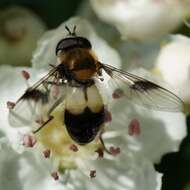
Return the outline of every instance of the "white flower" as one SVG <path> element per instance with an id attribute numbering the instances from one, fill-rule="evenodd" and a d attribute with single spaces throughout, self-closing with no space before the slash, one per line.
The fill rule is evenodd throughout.
<path id="1" fill-rule="evenodd" d="M 97 0 L 91 0 L 92 7 L 99 17 L 104 21 L 114 25 L 119 30 L 121 34 L 124 39 L 129 39 L 141 41 L 148 40 L 152 40 L 161 37 L 161 36 L 170 32 L 180 25 L 184 19 L 187 14 L 187 12 L 190 7 L 188 1 L 184 0 L 180 1 L 176 0 L 162 0 L 158 1 L 152 0 Z M 172 13 L 173 14 L 167 14 Z"/>
<path id="2" fill-rule="evenodd" d="M 73 142 L 65 131 L 65 127 L 61 124 L 58 117 L 62 112 L 62 107 L 58 107 L 54 113 L 56 117 L 53 123 L 49 123 L 44 129 L 35 135 L 37 142 L 35 146 L 31 148 L 34 153 L 34 161 L 28 161 L 25 155 L 31 149 L 27 148 L 23 148 L 22 142 L 24 134 L 28 133 L 28 128 L 19 128 L 15 129 L 8 125 L 8 110 L 5 106 L 0 108 L 2 122 L 1 123 L 0 129 L 5 135 L 15 151 L 21 153 L 18 158 L 20 168 L 19 173 L 24 179 L 24 185 L 18 190 L 25 189 L 52 189 L 52 183 L 56 184 L 53 189 L 97 189 L 109 189 L 113 190 L 117 189 L 122 190 L 126 189 L 133 190 L 157 190 L 160 185 L 160 175 L 157 175 L 153 167 L 152 162 L 158 161 L 162 154 L 168 151 L 177 150 L 178 144 L 185 134 L 185 118 L 183 114 L 169 114 L 140 109 L 136 110 L 125 102 L 121 102 L 112 107 L 113 121 L 110 126 L 107 126 L 104 135 L 105 143 L 107 147 L 116 146 L 120 147 L 121 153 L 115 157 L 105 153 L 104 158 L 97 158 L 98 154 L 94 151 L 101 147 L 100 142 L 94 141 L 86 146 L 73 145 Z M 31 74 L 31 80 L 37 80 L 42 77 L 47 70 L 48 64 L 56 64 L 55 47 L 59 40 L 65 37 L 67 33 L 64 28 L 65 24 L 71 28 L 75 25 L 77 26 L 76 34 L 87 38 L 92 42 L 92 46 L 101 62 L 120 67 L 120 59 L 117 53 L 108 46 L 106 42 L 97 36 L 92 27 L 88 22 L 79 18 L 72 18 L 57 29 L 49 32 L 42 38 L 36 51 L 33 58 L 33 62 L 34 68 L 28 69 Z M 15 101 L 25 91 L 25 82 L 20 73 L 24 68 L 15 68 L 2 66 L 0 70 L 1 90 L 2 91 L 1 98 L 2 105 L 5 105 L 7 101 Z M 128 137 L 128 125 L 135 117 L 140 122 L 141 130 L 137 126 L 134 129 L 137 136 Z M 51 182 L 50 173 L 58 171 L 61 173 L 65 171 L 58 182 Z M 31 170 L 34 163 L 34 171 L 40 174 L 44 172 L 47 174 L 40 175 L 40 181 Z M 47 158 L 43 158 L 44 150 L 48 150 L 51 147 L 50 159 L 46 151 Z M 28 172 L 23 168 L 27 167 L 19 161 L 23 158 L 27 164 L 30 163 L 28 167 Z M 2 166 L 6 166 L 6 156 L 2 160 Z M 6 155 L 7 148 L 4 148 L 2 154 Z M 97 176 L 91 180 L 88 175 Z M 17 154 L 11 149 L 12 155 Z M 2 180 L 7 177 L 2 175 Z M 117 153 L 119 149 L 114 149 Z M 56 172 L 53 177 L 56 178 Z"/>
<path id="3" fill-rule="evenodd" d="M 140 135 L 135 138 L 134 136 L 130 137 L 131 136 L 125 136 L 127 143 L 128 148 L 133 151 L 137 152 L 141 152 L 146 158 L 150 160 L 154 163 L 158 163 L 164 154 L 168 152 L 174 151 L 178 151 L 181 140 L 185 137 L 186 133 L 186 128 L 185 115 L 182 113 L 175 113 L 155 111 L 145 108 L 138 106 L 126 106 L 122 100 L 121 103 L 116 105 L 113 111 L 113 121 L 110 127 L 112 129 L 117 129 L 119 133 L 126 134 L 127 132 L 130 118 L 135 118 L 139 121 L 141 129 Z"/>
<path id="4" fill-rule="evenodd" d="M 190 80 L 190 58 L 189 54 L 190 50 L 190 38 L 180 35 L 175 35 L 174 37 L 173 35 L 171 41 L 162 47 L 158 56 L 157 61 L 155 68 L 156 72 L 160 74 L 167 83 L 171 85 L 171 86 L 177 93 L 185 102 L 186 104 L 190 104 L 190 86 L 189 88 Z"/>
<path id="5" fill-rule="evenodd" d="M 0 184 L 4 190 L 8 190 L 12 189 L 17 190 L 38 190 L 42 189 L 51 190 L 62 190 L 66 189 L 69 190 L 80 189 L 85 190 L 90 189 L 94 190 L 99 189 L 122 190 L 140 190 L 157 190 L 156 185 L 160 190 L 160 184 L 158 184 L 157 180 L 160 181 L 160 176 L 156 174 L 150 162 L 146 160 L 140 155 L 132 154 L 128 154 L 128 156 L 124 156 L 118 157 L 114 160 L 110 160 L 102 159 L 93 164 L 97 171 L 97 175 L 96 178 L 90 179 L 83 175 L 80 171 L 76 170 L 72 170 L 69 174 L 65 173 L 65 180 L 64 178 L 60 181 L 56 181 L 52 179 L 48 172 L 47 168 L 48 164 L 36 157 L 31 151 L 26 151 L 20 155 L 12 149 L 5 141 L 1 141 L 1 146 L 0 151 L 1 155 L 0 160 Z"/>
<path id="6" fill-rule="evenodd" d="M 23 65 L 30 65 L 30 61 L 31 59 L 32 53 L 36 47 L 37 40 L 38 40 L 45 30 L 45 28 L 46 28 L 44 24 L 35 14 L 28 10 L 24 8 L 18 7 L 12 7 L 1 11 L 0 16 L 0 26 L 1 24 L 0 33 L 0 64 Z"/>
<path id="7" fill-rule="evenodd" d="M 139 190 L 139 186 L 143 190 L 151 189 L 150 190 L 156 189 L 158 181 L 160 181 L 160 177 L 156 173 L 151 162 L 140 153 L 132 151 L 126 147 L 127 143 L 125 136 L 117 136 L 117 128 L 115 133 L 111 132 L 112 134 L 116 134 L 116 137 L 105 137 L 105 141 L 108 147 L 112 145 L 118 145 L 121 149 L 121 154 L 116 157 L 111 157 L 107 155 L 102 159 L 91 160 L 87 152 L 84 152 L 81 158 L 77 155 L 78 169 L 73 169 L 68 173 L 66 172 L 59 182 L 53 180 L 50 175 L 54 168 L 53 163 L 49 160 L 44 158 L 43 156 L 42 150 L 34 147 L 32 148 L 26 148 L 22 147 L 21 138 L 26 131 L 23 128 L 15 130 L 9 126 L 7 119 L 8 115 L 8 110 L 5 105 L 7 100 L 16 100 L 16 96 L 23 92 L 25 88 L 25 83 L 20 74 L 21 70 L 26 68 L 1 67 L 0 73 L 4 73 L 8 78 L 4 76 L 1 84 L 5 84 L 1 88 L 4 93 L 2 94 L 1 98 L 2 106 L 0 110 L 2 114 L 1 117 L 1 129 L 8 139 L 6 142 L 2 143 L 0 151 L 1 155 L 0 162 L 1 167 L 0 170 L 0 184 L 5 184 L 4 189 L 8 190 L 14 187 L 15 190 L 28 190 L 32 189 L 37 190 L 43 188 L 49 190 L 53 189 L 57 190 L 66 188 L 67 189 L 76 189 L 76 188 L 86 190 L 90 188 L 95 190 L 98 186 L 101 189 L 121 189 Z M 31 77 L 38 78 L 39 72 L 35 70 L 30 69 Z M 92 170 L 96 170 L 96 177 L 92 179 L 88 177 L 90 169 Z M 13 149 L 6 145 L 11 143 Z M 90 151 L 93 151 L 93 146 L 91 147 Z M 8 179 L 13 179 L 15 180 L 8 181 Z M 9 86 L 9 90 L 7 90 L 7 86 Z M 10 169 L 10 163 L 12 164 Z M 146 173 L 146 175 L 142 174 Z"/>
<path id="8" fill-rule="evenodd" d="M 1 153 L 0 162 L 0 184 L 2 188 L 2 185 L 4 190 L 9 190 L 13 189 L 18 190 L 38 190 L 42 189 L 51 190 L 53 189 L 58 190 L 63 190 L 64 188 L 65 187 L 61 184 L 55 182 L 51 177 L 47 171 L 47 163 L 46 165 L 41 163 L 39 159 L 36 159 L 35 155 L 30 151 L 25 151 L 24 153 L 20 154 L 19 154 L 9 146 L 8 142 L 4 141 L 3 137 L 0 140 L 1 149 L 0 147 L 0 155 Z"/>

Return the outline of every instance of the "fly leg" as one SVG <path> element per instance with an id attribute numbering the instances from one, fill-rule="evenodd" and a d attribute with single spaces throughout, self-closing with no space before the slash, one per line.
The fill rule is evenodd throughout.
<path id="1" fill-rule="evenodd" d="M 51 107 L 48 112 L 48 119 L 44 122 L 42 124 L 39 128 L 32 132 L 34 133 L 34 134 L 38 132 L 44 127 L 52 120 L 54 119 L 52 118 L 54 118 L 51 114 L 56 107 L 62 102 L 62 98 L 59 98 Z"/>
<path id="2" fill-rule="evenodd" d="M 51 107 L 48 112 L 48 116 L 52 116 L 50 115 L 53 111 L 63 100 L 62 96 L 61 98 L 58 99 Z"/>
<path id="3" fill-rule="evenodd" d="M 48 119 L 44 122 L 42 124 L 37 130 L 33 131 L 34 134 L 38 132 L 44 127 L 54 118 L 51 114 L 56 107 L 63 101 L 63 97 L 61 97 L 57 99 L 49 109 L 48 114 L 47 112 Z M 60 86 L 63 86 L 63 84 L 55 80 L 56 81 L 47 81 L 43 83 L 44 88 L 46 89 L 48 94 L 50 93 L 50 89 L 48 89 L 48 85 L 54 85 L 57 89 L 59 85 Z M 58 96 L 57 94 L 56 96 Z"/>
<path id="4" fill-rule="evenodd" d="M 100 81 L 104 81 L 103 74 L 102 75 L 102 70 L 98 70 L 97 72 L 97 76 Z"/>
<path id="5" fill-rule="evenodd" d="M 120 154 L 120 148 L 118 147 L 114 147 L 112 146 L 108 149 L 105 145 L 104 141 L 102 137 L 102 135 L 101 133 L 99 138 L 105 152 L 113 156 L 118 156 L 116 155 Z"/>
<path id="6" fill-rule="evenodd" d="M 107 147 L 105 145 L 104 141 L 102 137 L 102 136 L 101 134 L 99 138 L 105 152 L 107 152 L 108 154 L 112 154 L 111 153 Z"/>
<path id="7" fill-rule="evenodd" d="M 34 134 L 38 132 L 47 124 L 51 121 L 54 117 L 50 115 L 48 120 L 43 123 L 39 128 L 32 132 L 34 133 Z"/>

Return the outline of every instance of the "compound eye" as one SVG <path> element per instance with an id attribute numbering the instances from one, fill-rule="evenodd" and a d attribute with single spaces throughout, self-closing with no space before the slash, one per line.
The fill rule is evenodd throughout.
<path id="1" fill-rule="evenodd" d="M 67 38 L 60 40 L 58 44 L 57 43 L 56 51 L 56 55 L 58 55 L 58 53 L 69 50 L 73 48 L 85 48 L 89 49 L 91 48 L 91 44 L 86 38 L 80 37 L 69 37 L 71 38 Z"/>
<path id="2" fill-rule="evenodd" d="M 56 50 L 56 56 L 60 54 L 62 51 L 63 50 Z"/>
<path id="3" fill-rule="evenodd" d="M 56 55 L 57 55 L 63 51 L 64 51 L 65 48 L 68 47 L 67 41 L 64 39 L 60 41 L 59 41 L 56 47 Z"/>

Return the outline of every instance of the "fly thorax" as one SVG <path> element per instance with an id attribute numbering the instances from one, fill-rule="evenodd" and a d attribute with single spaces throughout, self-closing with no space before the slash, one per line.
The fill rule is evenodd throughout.
<path id="1" fill-rule="evenodd" d="M 93 55 L 87 50 L 80 48 L 75 48 L 77 49 L 73 49 L 64 54 L 60 54 L 60 57 L 66 69 L 71 72 L 71 74 L 75 79 L 80 80 L 84 80 L 92 78 L 96 72 L 96 61 Z"/>

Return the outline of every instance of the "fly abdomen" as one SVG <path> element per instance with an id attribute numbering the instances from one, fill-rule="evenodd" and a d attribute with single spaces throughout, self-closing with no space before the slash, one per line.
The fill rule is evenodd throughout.
<path id="1" fill-rule="evenodd" d="M 96 86 L 94 84 L 88 87 L 83 86 L 81 87 L 69 87 L 68 94 L 66 98 L 65 105 L 65 110 L 64 121 L 69 134 L 72 138 L 75 141 L 80 144 L 85 144 L 90 142 L 93 141 L 96 136 L 100 130 L 101 126 L 104 122 L 105 115 L 104 110 L 104 106 L 102 98 Z"/>
<path id="2" fill-rule="evenodd" d="M 100 130 L 101 126 L 104 122 L 105 115 L 104 111 L 104 107 L 98 112 L 96 113 L 92 112 L 87 106 L 82 113 L 78 114 L 72 114 L 69 110 L 65 110 L 65 124 L 68 132 L 72 139 L 78 143 L 79 144 L 86 144 L 94 140 Z"/>

